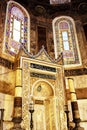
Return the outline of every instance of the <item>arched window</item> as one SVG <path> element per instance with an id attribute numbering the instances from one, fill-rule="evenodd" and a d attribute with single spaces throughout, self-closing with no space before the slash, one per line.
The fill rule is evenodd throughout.
<path id="1" fill-rule="evenodd" d="M 81 63 L 80 55 L 79 50 L 77 37 L 75 27 L 74 21 L 71 17 L 61 16 L 62 17 L 58 17 L 53 20 L 53 26 L 54 42 L 55 58 L 57 58 L 60 54 L 61 53 L 63 54 L 63 58 L 64 64 L 67 68 L 67 66 L 75 65 L 73 66 L 78 65 L 82 64 Z"/>
<path id="2" fill-rule="evenodd" d="M 21 45 L 22 44 L 26 47 L 28 51 L 30 50 L 29 45 L 29 27 L 30 19 L 28 14 L 26 10 L 21 5 L 16 2 L 12 1 L 9 1 L 7 7 L 6 16 L 5 29 L 4 42 L 4 46 L 3 48 L 5 53 L 9 55 L 14 58 L 18 53 Z"/>

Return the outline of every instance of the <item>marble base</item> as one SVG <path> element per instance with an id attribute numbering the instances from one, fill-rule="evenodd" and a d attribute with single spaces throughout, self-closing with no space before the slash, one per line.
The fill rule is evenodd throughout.
<path id="1" fill-rule="evenodd" d="M 14 124 L 14 128 L 13 126 L 10 130 L 25 130 L 23 127 L 22 129 L 20 124 Z"/>

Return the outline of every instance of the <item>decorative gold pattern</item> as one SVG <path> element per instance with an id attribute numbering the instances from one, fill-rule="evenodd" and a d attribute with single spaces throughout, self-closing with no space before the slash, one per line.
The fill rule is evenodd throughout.
<path id="1" fill-rule="evenodd" d="M 56 79 L 57 80 L 51 79 L 45 79 L 37 77 L 30 77 L 30 73 L 36 71 L 33 67 L 33 70 L 30 66 L 30 63 L 37 62 L 37 60 L 36 61 L 31 59 L 22 58 L 22 62 L 23 78 L 23 98 L 22 96 L 23 102 L 22 108 L 23 112 L 22 114 L 23 116 L 23 120 L 22 124 L 25 129 L 26 127 L 26 130 L 29 130 L 30 117 L 29 108 L 30 94 L 31 96 L 32 94 L 35 105 L 34 103 L 34 108 L 35 110 L 33 116 L 34 116 L 33 121 L 34 119 L 34 129 L 41 130 L 39 129 L 46 130 L 46 129 L 53 130 L 58 130 L 58 129 L 62 130 L 66 130 L 66 120 L 64 110 L 64 100 L 63 75 L 63 71 L 61 66 L 57 66 L 59 65 L 57 63 L 55 66 L 53 62 L 51 65 L 48 64 L 50 63 L 46 63 L 46 65 L 48 65 L 55 68 L 57 68 L 57 72 L 51 72 L 49 73 L 55 75 Z M 37 70 L 39 73 L 44 74 L 42 73 L 47 74 L 48 72 L 40 70 Z M 40 61 L 41 62 L 40 64 L 44 66 L 43 61 Z M 39 118 L 43 120 L 41 120 L 39 122 Z M 36 101 L 39 101 L 37 104 Z M 44 103 L 39 103 L 39 102 L 43 102 Z M 63 121 L 63 125 L 62 123 Z M 39 60 L 38 62 L 39 63 Z"/>

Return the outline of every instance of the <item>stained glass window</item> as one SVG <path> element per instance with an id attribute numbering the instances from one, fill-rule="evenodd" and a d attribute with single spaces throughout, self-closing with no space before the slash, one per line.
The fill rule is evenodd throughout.
<path id="1" fill-rule="evenodd" d="M 57 58 L 60 54 L 61 52 L 63 55 L 63 57 L 64 65 L 68 65 L 81 64 L 80 55 L 78 44 L 78 40 L 77 39 L 75 27 L 74 20 L 70 17 L 64 16 L 60 16 L 62 17 L 55 18 L 53 21 L 53 25 L 54 41 L 54 46 L 55 54 L 55 58 Z"/>
<path id="2" fill-rule="evenodd" d="M 27 12 L 21 5 L 16 2 L 12 1 L 9 1 L 8 4 L 6 14 L 6 21 L 5 36 L 4 43 L 5 41 L 4 49 L 5 53 L 7 53 L 14 57 L 18 54 L 19 50 L 20 50 L 21 44 L 25 46 L 27 49 L 28 51 L 29 47 L 28 49 L 29 45 L 28 46 L 29 41 L 29 34 L 28 36 L 29 32 L 28 34 L 29 30 L 29 17 Z"/>

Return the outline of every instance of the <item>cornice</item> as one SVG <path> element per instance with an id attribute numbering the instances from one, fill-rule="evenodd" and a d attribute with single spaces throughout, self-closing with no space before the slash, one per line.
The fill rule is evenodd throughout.
<path id="1" fill-rule="evenodd" d="M 75 76 L 86 75 L 87 73 L 87 69 L 86 68 L 83 68 L 79 69 L 75 69 L 69 70 L 65 70 L 65 76 Z"/>

